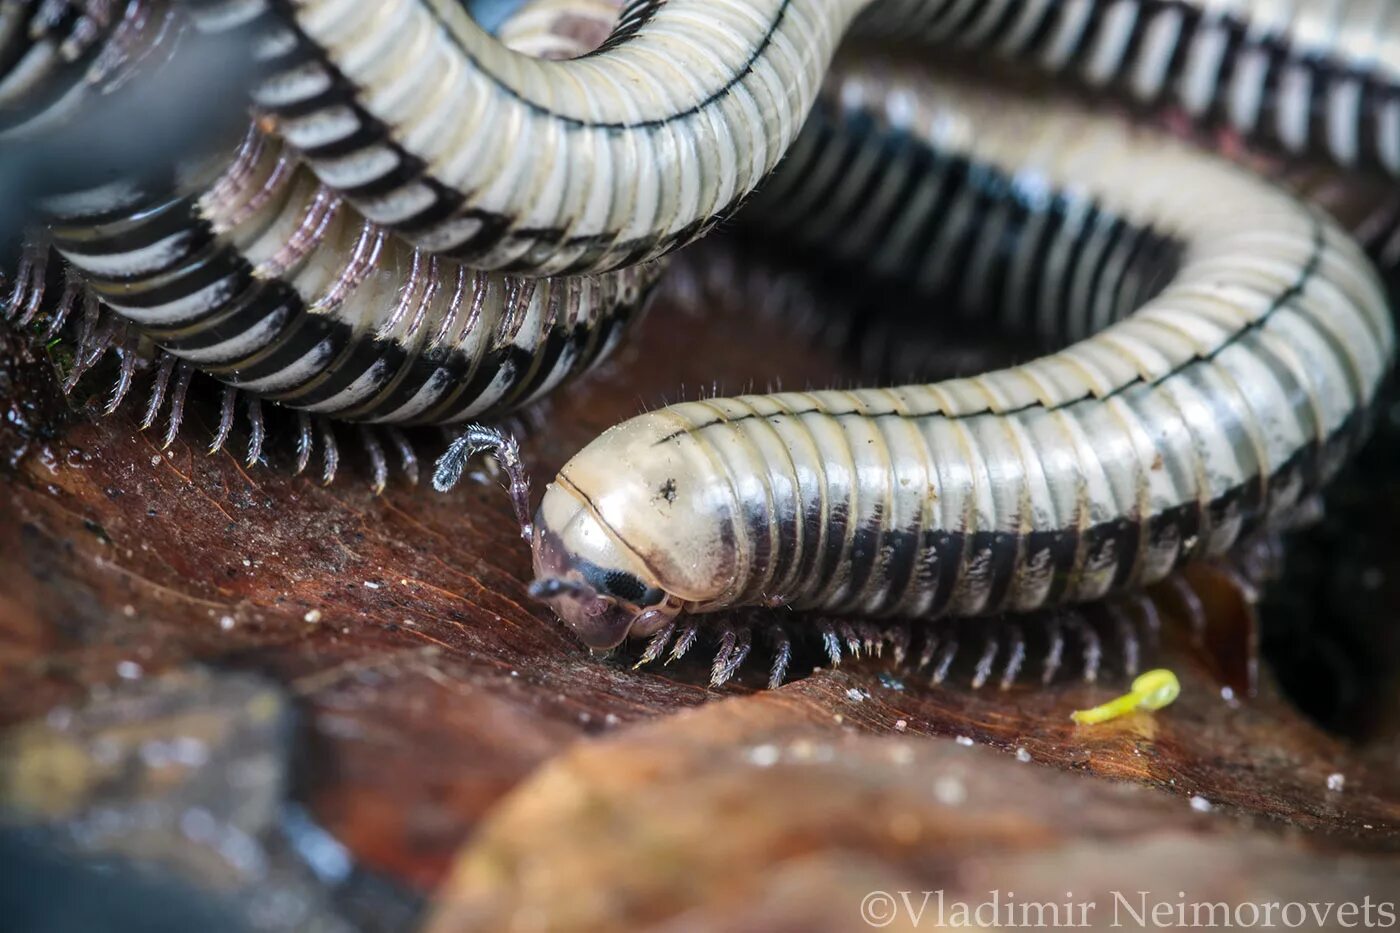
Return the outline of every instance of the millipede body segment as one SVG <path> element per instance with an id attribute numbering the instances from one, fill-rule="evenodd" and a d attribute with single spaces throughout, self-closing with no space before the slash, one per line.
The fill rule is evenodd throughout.
<path id="1" fill-rule="evenodd" d="M 211 144 L 207 154 L 178 160 L 142 179 L 121 179 L 53 194 L 39 204 L 52 242 L 85 292 L 183 364 L 175 398 L 182 399 L 187 367 L 194 367 L 255 398 L 338 419 L 368 422 L 440 424 L 499 414 L 539 397 L 606 356 L 643 306 L 663 267 L 657 260 L 595 274 L 528 278 L 476 268 L 419 250 L 359 214 L 342 196 L 323 185 L 273 128 L 250 128 L 241 143 Z M 583 51 L 577 40 L 523 24 L 512 29 L 514 42 L 555 54 Z M 164 41 L 176 43 L 184 25 L 176 15 Z M 170 373 L 160 370 L 155 405 Z"/>
<path id="2" fill-rule="evenodd" d="M 1394 337 L 1387 302 L 1367 258 L 1329 219 L 1245 172 L 1165 139 L 1069 108 L 930 78 L 925 71 L 870 67 L 837 77 L 833 95 L 867 127 L 876 149 L 890 134 L 927 149 L 923 163 L 891 161 L 880 179 L 868 180 L 850 168 L 826 175 L 810 161 L 797 163 L 786 194 L 796 210 L 836 211 L 848 182 L 871 201 L 887 195 L 891 213 L 873 226 L 870 258 L 904 268 L 932 295 L 954 300 L 999 289 L 1003 323 L 1053 334 L 1094 332 L 1066 349 L 1007 370 L 927 385 L 707 399 L 654 410 L 606 432 L 568 463 L 547 490 L 533 526 L 537 589 L 591 646 L 658 631 L 677 615 L 758 603 L 849 614 L 922 617 L 986 615 L 1087 601 L 1161 579 L 1183 561 L 1217 556 L 1294 507 L 1335 472 L 1359 435 L 1390 360 Z M 831 225 L 859 240 L 849 217 Z"/>

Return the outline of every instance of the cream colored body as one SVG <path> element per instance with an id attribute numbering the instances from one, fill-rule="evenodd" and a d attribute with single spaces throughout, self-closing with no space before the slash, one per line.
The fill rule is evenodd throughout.
<path id="1" fill-rule="evenodd" d="M 791 392 L 686 402 L 642 415 L 607 431 L 568 462 L 545 494 L 539 522 L 587 561 L 622 568 L 700 612 L 747 604 L 777 604 L 869 615 L 978 615 L 1084 601 L 1160 579 L 1184 560 L 1221 555 L 1244 535 L 1287 511 L 1337 470 L 1390 363 L 1394 340 L 1389 308 L 1369 263 L 1347 236 L 1315 211 L 1233 166 L 1108 119 L 873 65 L 838 78 L 839 99 L 850 108 L 869 100 L 885 124 L 1006 177 L 1016 190 L 1073 195 L 1172 240 L 1181 253 L 1166 287 L 1126 317 L 1063 351 L 1011 369 L 928 385 L 848 391 Z M 921 269 L 946 261 L 952 240 L 940 233 L 925 243 Z M 802 180 L 817 174 L 799 160 L 789 204 L 801 215 Z M 1072 289 L 1076 267 L 1046 261 L 1056 287 Z M 945 205 L 948 225 L 965 213 L 957 197 Z M 1013 272 L 1026 255 L 1015 251 L 1005 260 Z"/>

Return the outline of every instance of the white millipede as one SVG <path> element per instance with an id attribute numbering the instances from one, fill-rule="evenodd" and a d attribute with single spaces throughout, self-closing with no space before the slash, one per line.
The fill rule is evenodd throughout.
<path id="1" fill-rule="evenodd" d="M 250 464 L 261 456 L 263 399 L 301 412 L 300 469 L 311 446 L 311 414 L 362 423 L 444 424 L 493 415 L 525 405 L 606 356 L 643 306 L 664 265 L 656 260 L 596 274 L 528 278 L 476 268 L 414 248 L 362 216 L 304 166 L 277 133 L 254 127 L 238 142 L 145 179 L 126 179 L 62 192 L 42 200 L 49 239 L 85 292 L 84 300 L 118 316 L 131 335 L 114 339 L 110 324 L 86 327 L 121 345 L 123 365 L 115 400 L 127 391 L 139 341 L 154 341 L 168 356 L 158 364 L 146 424 L 170 395 L 169 443 L 178 427 L 191 371 L 198 368 L 228 386 L 214 449 L 220 447 L 231 429 L 235 391 L 249 397 Z M 3 60 L 14 69 L 0 84 L 0 98 L 17 83 L 17 132 L 61 120 L 66 98 L 104 92 L 123 72 L 103 59 L 125 60 L 112 49 L 152 30 L 145 20 L 158 19 L 174 44 L 181 35 L 181 16 L 157 0 L 142 0 L 118 19 L 104 2 L 85 10 L 57 5 L 58 24 L 38 10 L 26 30 L 21 4 L 2 5 L 0 40 L 29 41 Z M 513 29 L 515 43 L 556 54 L 580 51 L 577 42 L 536 29 Z M 382 457 L 373 434 L 363 434 L 375 465 L 377 488 L 385 483 Z M 335 474 L 334 438 L 323 424 L 328 479 Z M 71 287 L 59 304 L 54 330 L 72 310 Z M 61 25 L 86 41 L 47 37 Z M 38 301 L 12 301 L 9 312 Z M 22 327 L 31 314 L 16 313 Z"/>
<path id="2" fill-rule="evenodd" d="M 830 234 L 834 245 L 875 260 L 897 256 L 925 294 L 952 307 L 999 283 L 998 325 L 1054 333 L 1094 332 L 1062 351 L 1010 369 L 927 385 L 718 398 L 668 406 L 612 428 L 574 457 L 548 487 L 534 523 L 535 591 L 596 648 L 664 630 L 678 614 L 758 604 L 850 614 L 923 618 L 999 614 L 1088 601 L 1160 580 L 1183 561 L 1217 556 L 1286 513 L 1333 475 L 1356 440 L 1390 362 L 1394 338 L 1387 300 L 1367 258 L 1330 219 L 1245 172 L 1160 136 L 1066 107 L 929 77 L 923 69 L 870 65 L 837 72 L 830 96 L 861 118 L 867 137 L 891 136 L 932 153 L 921 166 L 886 144 L 888 178 L 867 178 L 852 170 L 825 174 L 816 163 L 842 155 L 834 143 L 797 153 L 773 194 L 818 239 L 819 216 L 840 210 L 842 191 L 899 191 L 865 241 L 847 216 Z"/>
<path id="3" fill-rule="evenodd" d="M 1308 4 L 1280 0 L 639 0 L 629 5 L 613 38 L 592 55 L 566 62 L 544 62 L 512 52 L 483 32 L 453 0 L 199 0 L 194 6 L 206 30 L 254 24 L 267 73 L 254 98 L 282 118 L 283 130 L 326 183 L 344 192 L 367 216 L 430 250 L 450 252 L 477 266 L 543 274 L 612 267 L 648 258 L 696 237 L 754 188 L 794 138 L 836 44 L 849 25 L 864 35 L 966 47 L 1076 75 L 1090 86 L 1116 88 L 1149 105 L 1173 100 L 1199 121 L 1221 121 L 1294 154 L 1324 149 L 1343 166 L 1376 165 L 1400 175 L 1400 12 L 1384 0 Z"/>

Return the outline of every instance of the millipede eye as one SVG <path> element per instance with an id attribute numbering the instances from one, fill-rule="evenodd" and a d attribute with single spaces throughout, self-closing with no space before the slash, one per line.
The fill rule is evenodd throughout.
<path id="1" fill-rule="evenodd" d="M 641 602 L 647 591 L 647 587 L 634 575 L 621 571 L 609 571 L 603 578 L 601 590 L 619 598 L 635 604 Z"/>

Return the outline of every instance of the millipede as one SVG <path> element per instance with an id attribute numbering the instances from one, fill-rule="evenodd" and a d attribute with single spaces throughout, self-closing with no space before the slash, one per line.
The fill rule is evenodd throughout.
<path id="1" fill-rule="evenodd" d="M 1332 178 L 1400 177 L 1400 9 L 1385 0 L 642 0 L 625 4 L 541 0 L 495 37 L 447 0 L 216 0 L 40 3 L 0 2 L 0 116 L 32 136 L 82 114 L 81 98 L 125 82 L 114 62 L 151 58 L 185 31 L 247 45 L 254 122 L 239 142 L 168 160 L 145 177 L 76 186 L 37 200 L 44 238 L 25 254 L 6 311 L 28 324 L 46 286 L 62 283 L 50 333 L 81 309 L 75 381 L 110 344 L 119 347 L 118 402 L 146 343 L 159 346 L 147 423 L 170 396 L 172 433 L 194 370 L 225 383 L 216 448 L 229 437 L 237 394 L 247 394 L 253 448 L 261 448 L 263 401 L 299 410 L 303 468 L 314 417 L 360 422 L 382 488 L 384 455 L 368 424 L 468 423 L 528 404 L 606 355 L 641 311 L 668 255 L 724 221 L 891 289 L 892 299 L 1044 348 L 1047 354 L 979 375 L 904 385 L 702 398 L 649 411 L 602 434 L 560 469 L 534 512 L 519 447 L 505 431 L 470 423 L 439 461 L 434 485 L 450 487 L 476 452 L 499 458 L 535 565 L 531 590 L 593 649 L 648 638 L 643 661 L 689 650 L 699 619 L 738 609 L 800 610 L 771 635 L 783 671 L 791 651 L 786 632 L 810 617 L 827 649 L 880 642 L 822 619 L 1011 618 L 1124 599 L 1192 562 L 1219 560 L 1274 533 L 1304 512 L 1364 438 L 1395 349 L 1388 294 L 1371 258 L 1323 208 L 1244 167 L 1123 114 L 1171 119 L 1282 164 L 1325 164 Z M 752 649 L 749 630 L 723 621 L 714 680 L 726 680 Z M 1395 212 L 1371 212 L 1355 231 L 1381 259 L 1397 243 Z M 1007 72 L 1064 75 L 1053 93 Z M 170 25 L 123 29 L 137 9 Z M 45 260 L 50 244 L 67 263 L 60 277 Z M 1014 681 L 1025 639 L 1005 654 Z M 975 680 L 992 678 L 985 650 Z"/>
<path id="2" fill-rule="evenodd" d="M 232 152 L 173 169 L 159 182 L 109 184 L 52 195 L 41 202 L 47 239 L 20 270 L 8 309 L 22 327 L 36 315 L 46 287 L 45 250 L 51 244 L 66 261 L 71 280 L 56 305 L 47 333 L 57 333 L 78 305 L 85 303 L 76 360 L 65 385 L 70 388 L 109 346 L 116 345 L 123 364 L 109 409 L 119 404 L 130 386 L 140 341 L 161 347 L 144 424 L 149 426 L 168 402 L 167 446 L 180 425 L 191 374 L 197 369 L 226 384 L 213 450 L 221 448 L 231 432 L 237 394 L 247 396 L 250 464 L 262 456 L 264 400 L 299 411 L 298 469 L 305 469 L 312 444 L 313 415 L 368 424 L 447 424 L 520 407 L 606 356 L 642 308 L 664 264 L 658 259 L 603 273 L 530 278 L 466 267 L 453 259 L 423 253 L 364 218 L 305 169 L 279 136 L 254 125 Z M 361 433 L 374 468 L 376 489 L 388 480 L 381 445 L 373 433 Z M 334 477 L 338 460 L 330 427 L 322 421 L 326 481 Z M 401 433 L 388 434 L 412 474 L 416 458 Z M 540 33 L 517 29 L 520 43 L 538 42 Z"/>

